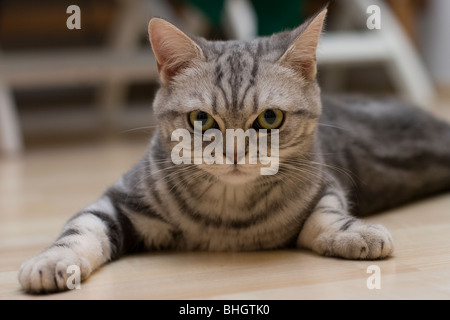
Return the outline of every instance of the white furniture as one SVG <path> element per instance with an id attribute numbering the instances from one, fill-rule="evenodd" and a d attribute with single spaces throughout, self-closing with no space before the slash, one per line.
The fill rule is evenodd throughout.
<path id="1" fill-rule="evenodd" d="M 14 107 L 14 103 L 10 88 L 9 88 L 0 77 L 0 152 L 2 152 L 11 155 L 15 154 L 22 149 L 22 139 L 16 108 Z"/>
<path id="2" fill-rule="evenodd" d="M 33 88 L 48 87 L 54 85 L 71 85 L 97 83 L 103 84 L 99 93 L 98 104 L 106 121 L 111 122 L 116 121 L 117 109 L 123 105 L 125 93 L 125 84 L 137 80 L 156 80 L 158 76 L 155 60 L 152 54 L 150 46 L 143 49 L 138 48 L 139 39 L 147 29 L 147 25 L 152 13 L 159 14 L 175 19 L 165 0 L 121 0 L 119 4 L 119 14 L 111 30 L 108 46 L 99 50 L 35 52 L 26 52 L 18 54 L 0 55 L 0 154 L 17 154 L 23 149 L 23 145 L 16 107 L 11 92 L 11 88 Z"/>
<path id="3" fill-rule="evenodd" d="M 435 97 L 435 91 L 433 83 L 418 53 L 401 26 L 389 8 L 382 0 L 345 0 L 338 3 L 342 6 L 342 14 L 348 13 L 346 18 L 365 21 L 369 16 L 366 9 L 371 5 L 376 5 L 380 8 L 381 16 L 381 28 L 360 32 L 335 32 L 325 33 L 318 49 L 318 63 L 325 65 L 329 64 L 349 64 L 378 63 L 386 69 L 398 91 L 403 97 L 424 108 L 428 107 Z"/>

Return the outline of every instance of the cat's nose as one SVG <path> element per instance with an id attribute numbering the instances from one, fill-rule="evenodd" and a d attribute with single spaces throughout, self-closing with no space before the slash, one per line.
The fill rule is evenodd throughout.
<path id="1" fill-rule="evenodd" d="M 233 158 L 228 157 L 225 153 L 224 155 L 227 160 L 227 163 L 230 164 L 238 164 L 238 163 L 241 159 L 245 157 L 245 155 L 241 156 L 243 157 L 238 158 L 238 155 L 235 151 Z"/>

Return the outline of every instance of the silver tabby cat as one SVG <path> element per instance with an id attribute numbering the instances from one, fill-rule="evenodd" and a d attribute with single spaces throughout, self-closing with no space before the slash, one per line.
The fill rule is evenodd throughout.
<path id="1" fill-rule="evenodd" d="M 252 250 L 294 247 L 311 249 L 321 255 L 355 259 L 381 259 L 393 254 L 393 239 L 383 226 L 364 223 L 356 217 L 393 207 L 426 195 L 450 189 L 450 127 L 419 110 L 388 100 L 375 102 L 359 97 L 328 98 L 321 95 L 316 79 L 316 50 L 326 13 L 326 8 L 296 29 L 249 41 L 208 41 L 202 38 L 189 37 L 165 20 L 154 18 L 149 22 L 149 36 L 156 58 L 162 84 L 155 98 L 153 107 L 159 124 L 147 153 L 140 162 L 105 192 L 98 201 L 86 207 L 69 220 L 55 243 L 38 255 L 23 263 L 19 273 L 19 281 L 26 292 L 52 292 L 66 289 L 68 265 L 80 266 L 82 279 L 86 279 L 94 270 L 126 253 L 144 250 L 174 249 L 179 250 Z M 175 129 L 185 129 L 194 134 L 191 122 L 193 118 L 220 130 L 276 127 L 279 131 L 279 169 L 276 175 L 260 175 L 261 164 L 236 164 L 236 155 L 231 164 L 173 164 L 170 155 L 175 143 L 170 136 Z"/>

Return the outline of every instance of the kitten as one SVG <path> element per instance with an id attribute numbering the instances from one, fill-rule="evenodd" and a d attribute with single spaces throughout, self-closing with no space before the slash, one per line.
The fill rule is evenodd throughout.
<path id="1" fill-rule="evenodd" d="M 79 265 L 83 280 L 100 266 L 127 253 L 145 250 L 175 249 L 180 250 L 252 250 L 294 247 L 311 249 L 321 255 L 355 259 L 381 259 L 393 254 L 393 239 L 384 226 L 365 223 L 355 217 L 386 209 L 426 195 L 450 189 L 450 127 L 423 112 L 394 101 L 375 102 L 359 97 L 334 98 L 322 97 L 316 79 L 316 48 L 326 13 L 326 8 L 296 29 L 249 41 L 208 41 L 202 38 L 189 37 L 165 20 L 154 18 L 149 22 L 149 37 L 155 54 L 162 84 L 153 103 L 159 126 L 143 159 L 104 193 L 98 201 L 86 207 L 69 220 L 55 243 L 38 255 L 22 264 L 18 280 L 26 292 L 50 292 L 66 289 L 68 265 Z M 177 129 L 185 129 L 194 137 L 194 122 L 199 120 L 203 130 L 214 128 L 223 132 L 227 129 L 256 129 L 261 140 L 263 129 L 277 129 L 279 142 L 279 165 L 277 174 L 261 175 L 262 163 L 249 164 L 249 154 L 245 154 L 245 164 L 237 164 L 236 149 L 228 164 L 174 164 L 170 154 L 179 141 L 172 141 L 172 133 Z M 213 154 L 222 160 L 228 158 L 225 151 Z M 268 132 L 267 143 L 276 137 Z"/>

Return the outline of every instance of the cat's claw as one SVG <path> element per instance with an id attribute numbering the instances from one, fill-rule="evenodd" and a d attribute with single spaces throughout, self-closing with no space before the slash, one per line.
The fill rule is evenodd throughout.
<path id="1" fill-rule="evenodd" d="M 326 256 L 331 256 L 340 257 L 348 259 L 365 259 L 369 260 L 386 258 L 392 254 L 394 249 L 392 237 L 389 231 L 381 225 L 376 224 L 368 225 L 362 223 L 353 227 L 349 230 L 341 231 L 327 232 L 320 235 L 313 243 L 313 250 Z"/>
<path id="2" fill-rule="evenodd" d="M 90 263 L 86 259 L 78 257 L 76 253 L 72 249 L 63 247 L 51 247 L 40 254 L 24 262 L 20 268 L 18 276 L 20 284 L 25 291 L 31 293 L 41 293 L 61 291 L 69 289 L 68 284 L 69 277 L 77 271 L 69 267 L 73 266 L 80 271 L 80 280 L 87 278 L 92 270 Z"/>

